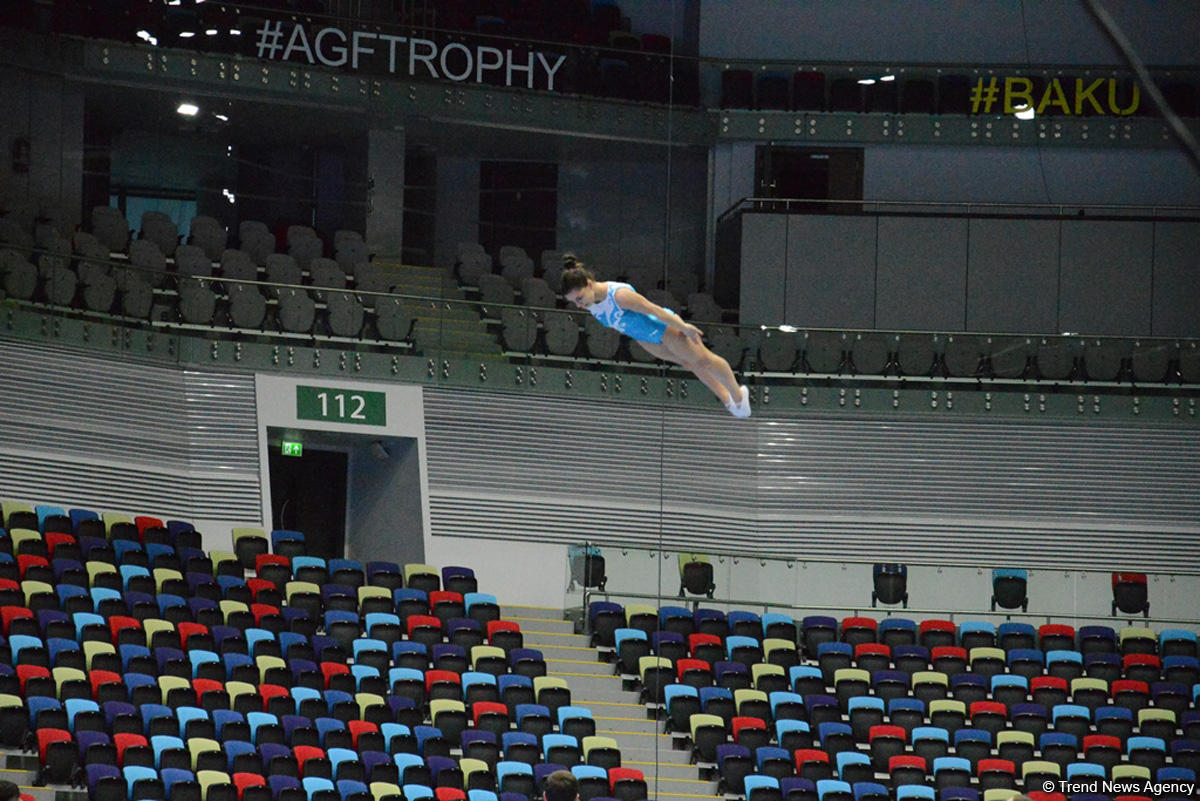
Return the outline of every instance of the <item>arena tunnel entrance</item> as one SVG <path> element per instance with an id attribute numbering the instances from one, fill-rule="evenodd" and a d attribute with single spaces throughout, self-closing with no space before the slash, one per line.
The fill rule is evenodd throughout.
<path id="1" fill-rule="evenodd" d="M 287 427 L 267 428 L 271 527 L 304 532 L 307 555 L 328 559 L 345 557 L 364 561 L 392 561 L 400 564 L 424 562 L 423 521 L 418 440 L 414 438 L 358 434 Z"/>

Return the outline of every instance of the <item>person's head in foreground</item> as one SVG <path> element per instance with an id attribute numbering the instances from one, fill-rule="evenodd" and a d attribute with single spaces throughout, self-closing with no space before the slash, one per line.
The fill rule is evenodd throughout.
<path id="1" fill-rule="evenodd" d="M 18 785 L 10 781 L 0 780 L 0 801 L 19 801 L 20 797 L 20 793 Z"/>
<path id="2" fill-rule="evenodd" d="M 575 801 L 578 797 L 578 784 L 576 778 L 570 771 L 564 770 L 552 772 L 545 780 L 543 786 L 543 795 L 544 801 Z"/>

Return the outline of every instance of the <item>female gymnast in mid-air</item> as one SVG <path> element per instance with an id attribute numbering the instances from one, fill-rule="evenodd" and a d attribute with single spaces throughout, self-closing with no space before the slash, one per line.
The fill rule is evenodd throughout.
<path id="1" fill-rule="evenodd" d="M 578 262 L 567 259 L 568 268 L 562 272 L 562 291 L 565 299 L 579 308 L 587 310 L 601 323 L 631 337 L 657 358 L 678 364 L 690 370 L 712 391 L 734 417 L 746 418 L 752 415 L 746 386 L 739 386 L 727 361 L 703 345 L 701 329 L 685 321 L 672 311 L 659 306 L 641 295 L 630 284 L 613 281 L 597 281 L 594 275 Z"/>

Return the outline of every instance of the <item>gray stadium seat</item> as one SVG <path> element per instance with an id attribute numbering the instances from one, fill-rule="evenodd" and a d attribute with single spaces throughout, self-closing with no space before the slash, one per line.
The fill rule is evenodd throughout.
<path id="1" fill-rule="evenodd" d="M 556 296 L 544 279 L 529 277 L 524 280 L 521 285 L 522 303 L 535 309 L 552 309 L 556 307 Z M 544 312 L 535 312 L 535 315 L 540 315 Z"/>
<path id="2" fill-rule="evenodd" d="M 72 248 L 79 258 L 76 271 L 80 281 L 86 285 L 90 284 L 97 275 L 110 276 L 111 270 L 108 261 L 110 251 L 93 236 L 82 232 L 77 232 L 73 237 Z"/>
<path id="3" fill-rule="evenodd" d="M 63 238 L 55 238 L 38 245 L 46 251 L 37 257 L 38 270 L 43 276 L 47 276 L 55 268 L 70 268 L 71 246 L 69 241 Z"/>
<path id="4" fill-rule="evenodd" d="M 246 284 L 233 284 L 228 287 L 229 301 L 229 313 L 233 327 L 240 328 L 261 329 L 264 322 L 266 310 L 266 300 L 257 286 Z"/>
<path id="5" fill-rule="evenodd" d="M 1147 340 L 1134 342 L 1131 356 L 1134 379 L 1142 383 L 1158 383 L 1166 379 L 1171 360 L 1178 356 L 1178 343 L 1172 340 Z"/>
<path id="6" fill-rule="evenodd" d="M 1037 345 L 1037 361 L 1038 369 L 1042 377 L 1049 380 L 1066 380 L 1072 377 L 1076 366 L 1076 360 L 1082 356 L 1083 340 L 1073 337 L 1044 337 Z"/>
<path id="7" fill-rule="evenodd" d="M 1133 350 L 1133 341 L 1122 338 L 1112 339 L 1090 339 L 1085 342 L 1083 348 L 1083 362 L 1089 380 L 1110 382 L 1115 381 L 1120 377 L 1125 361 L 1132 358 Z"/>
<path id="8" fill-rule="evenodd" d="M 245 235 L 240 238 L 239 249 L 247 253 L 257 265 L 264 266 L 269 256 L 275 253 L 275 237 L 268 231 L 260 231 L 256 228 L 252 228 Z"/>
<path id="9" fill-rule="evenodd" d="M 70 306 L 73 302 L 77 291 L 78 281 L 76 274 L 64 265 L 56 263 L 45 269 L 39 268 L 43 273 L 43 285 L 47 301 L 52 304 L 62 306 Z"/>
<path id="10" fill-rule="evenodd" d="M 855 368 L 859 374 L 870 375 L 883 375 L 888 367 L 892 346 L 892 342 L 886 334 L 872 332 L 860 332 L 852 336 L 850 344 L 852 357 Z"/>
<path id="11" fill-rule="evenodd" d="M 331 332 L 334 336 L 347 337 L 359 337 L 362 331 L 365 317 L 364 307 L 353 292 L 336 291 L 329 293 L 327 301 L 328 320 Z"/>
<path id="12" fill-rule="evenodd" d="M 312 261 L 323 256 L 323 243 L 314 237 L 301 239 L 289 246 L 289 254 L 296 262 L 302 270 L 308 269 Z"/>
<path id="13" fill-rule="evenodd" d="M 629 347 L 631 357 L 634 362 L 645 363 L 652 363 L 657 361 L 657 357 L 652 354 L 648 351 L 637 341 L 631 339 Z"/>
<path id="14" fill-rule="evenodd" d="M 722 321 L 723 312 L 712 296 L 706 293 L 692 292 L 687 297 L 687 307 L 689 318 L 694 322 L 699 323 L 703 322 L 718 323 Z"/>
<path id="15" fill-rule="evenodd" d="M 844 352 L 849 346 L 848 338 L 844 333 L 828 331 L 809 331 L 804 335 L 804 359 L 808 366 L 813 372 L 830 374 L 839 372 L 843 364 Z"/>
<path id="16" fill-rule="evenodd" d="M 795 334 L 789 332 L 773 331 L 765 331 L 758 347 L 758 358 L 763 370 L 771 372 L 791 372 L 799 356 L 798 340 Z"/>
<path id="17" fill-rule="evenodd" d="M 511 305 L 515 303 L 513 288 L 503 277 L 492 274 L 485 274 L 479 277 L 480 303 L 485 304 L 484 314 L 491 317 L 499 317 L 499 309 L 487 309 L 486 305 L 499 304 Z"/>
<path id="18" fill-rule="evenodd" d="M 310 333 L 315 319 L 315 303 L 307 291 L 303 289 L 286 288 L 279 290 L 277 311 L 279 327 L 284 331 L 291 333 Z"/>
<path id="19" fill-rule="evenodd" d="M 316 258 L 309 264 L 309 270 L 312 286 L 327 289 L 344 289 L 346 285 L 346 274 L 335 260 L 324 258 Z M 325 292 L 314 291 L 314 296 L 317 301 L 324 301 Z"/>
<path id="20" fill-rule="evenodd" d="M 577 315 L 564 312 L 546 313 L 544 321 L 545 336 L 547 349 L 550 354 L 561 356 L 570 356 L 575 354 L 579 344 L 580 332 Z"/>
<path id="21" fill-rule="evenodd" d="M 177 227 L 168 215 L 155 211 L 148 211 L 143 213 L 141 221 L 140 234 L 140 239 L 147 239 L 154 242 L 165 256 L 172 256 L 178 244 L 179 236 Z"/>
<path id="22" fill-rule="evenodd" d="M 896 350 L 897 361 L 902 375 L 909 376 L 926 376 L 931 374 L 936 355 L 935 342 L 933 335 L 915 333 L 899 335 Z"/>
<path id="23" fill-rule="evenodd" d="M 986 358 L 989 343 L 987 337 L 965 334 L 960 335 L 949 335 L 946 339 L 944 355 L 944 362 L 950 375 L 956 377 L 973 377 L 979 374 Z"/>
<path id="24" fill-rule="evenodd" d="M 216 296 L 211 287 L 210 282 L 198 278 L 180 277 L 178 281 L 179 307 L 180 315 L 185 323 L 200 325 L 208 325 L 212 323 L 215 314 L 216 304 Z"/>
<path id="25" fill-rule="evenodd" d="M 130 232 L 128 222 L 124 214 L 117 208 L 109 206 L 97 206 L 92 209 L 91 216 L 91 226 L 93 234 L 105 247 L 108 252 L 125 252 L 129 241 Z"/>
<path id="26" fill-rule="evenodd" d="M 709 342 L 709 346 L 712 351 L 726 360 L 734 370 L 738 369 L 742 362 L 746 351 L 746 346 L 735 329 L 725 326 L 710 326 L 705 332 Z"/>
<path id="27" fill-rule="evenodd" d="M 520 287 L 525 279 L 533 277 L 535 271 L 533 262 L 522 248 L 514 246 L 501 246 L 500 255 L 501 274 L 514 289 Z"/>
<path id="28" fill-rule="evenodd" d="M 191 244 L 199 248 L 206 254 L 210 261 L 217 261 L 227 246 L 228 240 L 228 231 L 213 217 L 200 215 L 193 218 L 190 225 L 190 234 Z"/>
<path id="29" fill-rule="evenodd" d="M 302 278 L 301 270 L 293 256 L 282 254 L 272 254 L 267 257 L 266 264 L 266 281 L 272 284 L 293 285 L 300 285 Z M 281 290 L 270 286 L 267 290 L 269 294 L 278 296 Z"/>
<path id="30" fill-rule="evenodd" d="M 148 239 L 139 239 L 131 242 L 129 248 L 129 261 L 131 266 L 139 269 L 130 272 L 137 272 L 144 281 L 152 286 L 161 286 L 166 268 L 166 260 L 157 243 Z M 122 279 L 118 274 L 118 285 L 122 286 Z"/>
<path id="31" fill-rule="evenodd" d="M 290 225 L 287 230 L 286 235 L 286 242 L 289 248 L 290 248 L 301 242 L 313 240 L 318 238 L 316 231 L 312 228 L 308 226 L 298 225 Z"/>
<path id="32" fill-rule="evenodd" d="M 152 310 L 154 298 L 152 284 L 141 276 L 130 272 L 121 288 L 121 310 L 124 315 L 137 319 L 148 319 Z"/>
<path id="33" fill-rule="evenodd" d="M 355 265 L 359 263 L 368 262 L 370 258 L 370 252 L 366 244 L 359 240 L 344 240 L 336 246 L 335 261 L 345 274 L 353 274 Z"/>
<path id="34" fill-rule="evenodd" d="M 237 280 L 254 281 L 258 280 L 259 276 L 258 266 L 249 254 L 239 249 L 226 249 L 221 255 L 221 268 L 223 277 Z"/>
<path id="35" fill-rule="evenodd" d="M 1200 343 L 1194 340 L 1181 344 L 1179 358 L 1180 378 L 1187 383 L 1200 383 Z"/>
<path id="36" fill-rule="evenodd" d="M 392 297 L 378 298 L 375 305 L 376 319 L 376 325 L 380 338 L 389 341 L 398 342 L 407 340 L 411 336 L 414 320 L 405 307 L 401 299 Z"/>
<path id="37" fill-rule="evenodd" d="M 586 336 L 586 344 L 588 355 L 593 358 L 607 360 L 614 359 L 619 348 L 620 342 L 620 334 L 616 331 L 601 324 L 589 315 L 585 322 L 584 329 Z"/>
<path id="38" fill-rule="evenodd" d="M 677 312 L 682 307 L 677 298 L 671 291 L 660 289 L 651 289 L 641 294 L 653 302 L 666 309 Z"/>
<path id="39" fill-rule="evenodd" d="M 196 245 L 181 245 L 176 249 L 175 260 L 176 273 L 186 276 L 211 277 L 213 270 L 213 260 L 206 251 Z"/>
<path id="40" fill-rule="evenodd" d="M 252 220 L 244 220 L 239 222 L 238 231 L 239 241 L 243 241 L 249 236 L 265 233 L 270 235 L 270 231 L 266 224 L 260 221 Z"/>
<path id="41" fill-rule="evenodd" d="M 359 296 L 360 301 L 367 309 L 373 309 L 380 298 L 378 293 L 387 293 L 392 291 L 392 284 L 393 276 L 383 267 L 370 263 L 361 263 L 355 266 L 355 289 L 372 294 L 363 294 Z"/>
<path id="42" fill-rule="evenodd" d="M 1025 373 L 1032 349 L 1030 341 L 1023 337 L 991 337 L 989 344 L 989 357 L 992 373 L 998 378 L 1013 379 L 1022 377 Z"/>
<path id="43" fill-rule="evenodd" d="M 3 275 L 3 287 L 7 297 L 23 300 L 31 300 L 37 291 L 38 283 L 38 269 L 30 263 L 18 252 L 11 250 L 5 250 L 0 253 L 0 271 Z"/>
<path id="44" fill-rule="evenodd" d="M 538 326 L 536 318 L 525 309 L 515 308 L 504 308 L 500 316 L 502 323 L 502 336 L 505 348 L 511 351 L 528 352 L 532 350 L 537 336 Z"/>
<path id="45" fill-rule="evenodd" d="M 477 287 L 480 276 L 491 273 L 493 266 L 491 256 L 484 251 L 481 244 L 470 242 L 460 242 L 457 247 L 456 260 L 457 270 L 460 282 L 464 285 Z"/>
<path id="46" fill-rule="evenodd" d="M 111 311 L 115 301 L 117 288 L 115 279 L 106 273 L 98 272 L 93 272 L 87 281 L 80 280 L 84 283 L 83 298 L 85 307 L 91 311 L 106 313 Z"/>

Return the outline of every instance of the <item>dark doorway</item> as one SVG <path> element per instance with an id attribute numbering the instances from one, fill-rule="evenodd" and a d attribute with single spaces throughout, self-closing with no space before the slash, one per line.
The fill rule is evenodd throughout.
<path id="1" fill-rule="evenodd" d="M 403 200 L 404 207 L 402 241 L 404 264 L 432 265 L 435 242 L 437 166 L 436 155 L 433 150 L 425 146 L 417 145 L 406 148 L 405 155 L 404 176 L 405 184 Z"/>
<path id="2" fill-rule="evenodd" d="M 819 201 L 845 201 L 862 200 L 863 150 L 859 148 L 819 148 L 760 145 L 756 149 L 755 182 L 757 196 L 764 198 L 810 201 L 793 203 L 764 203 L 759 210 L 785 211 L 799 213 L 857 212 L 862 209 L 859 203 L 831 203 Z"/>
<path id="3" fill-rule="evenodd" d="M 496 257 L 502 245 L 520 246 L 537 264 L 542 250 L 555 250 L 557 223 L 557 164 L 525 161 L 482 161 L 480 167 L 479 240 L 487 252 Z"/>
<path id="4" fill-rule="evenodd" d="M 273 528 L 296 530 L 304 533 L 307 555 L 325 558 L 342 558 L 345 552 L 348 454 L 344 452 L 304 448 L 302 456 L 284 456 L 278 446 L 270 448 L 269 463 Z"/>

